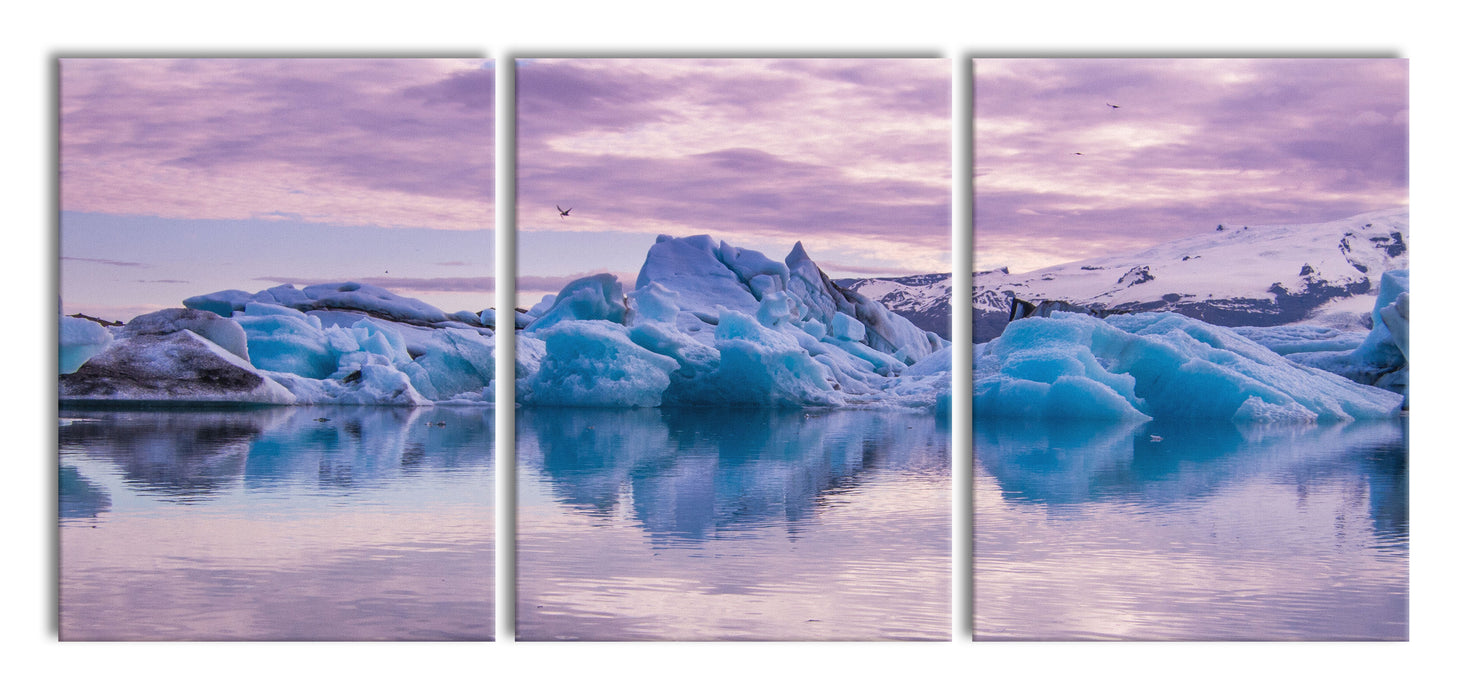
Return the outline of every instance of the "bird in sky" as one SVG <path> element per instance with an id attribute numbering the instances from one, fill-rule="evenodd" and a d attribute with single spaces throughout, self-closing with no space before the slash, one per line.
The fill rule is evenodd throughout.
<path id="1" fill-rule="evenodd" d="M 572 208 L 565 209 L 561 209 L 558 204 L 556 207 L 562 218 L 564 218 L 568 216 L 572 210 Z"/>
<path id="2" fill-rule="evenodd" d="M 1119 105 L 1112 104 L 1108 102 L 1107 106 L 1113 109 L 1120 109 Z"/>
<path id="3" fill-rule="evenodd" d="M 1075 152 L 1071 154 L 1074 155 L 1079 156 L 1083 156 L 1084 154 L 1080 152 Z"/>

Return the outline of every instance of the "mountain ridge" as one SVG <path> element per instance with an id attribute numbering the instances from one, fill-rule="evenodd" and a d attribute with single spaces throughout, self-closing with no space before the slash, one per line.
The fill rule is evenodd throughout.
<path id="1" fill-rule="evenodd" d="M 1369 314 L 1382 273 L 1408 267 L 1409 212 L 1405 207 L 1375 211 L 1327 222 L 1299 224 L 1234 226 L 1221 224 L 1211 232 L 1173 239 L 1144 249 L 1079 260 L 1014 274 L 1006 267 L 972 272 L 973 342 L 984 342 L 1002 334 L 1016 299 L 1033 303 L 1051 301 L 1115 312 L 1170 311 L 1221 326 L 1276 326 L 1334 313 Z M 949 321 L 952 283 L 946 273 L 891 278 L 848 278 L 835 281 L 878 301 L 928 331 Z M 939 334 L 949 337 L 946 327 Z"/>

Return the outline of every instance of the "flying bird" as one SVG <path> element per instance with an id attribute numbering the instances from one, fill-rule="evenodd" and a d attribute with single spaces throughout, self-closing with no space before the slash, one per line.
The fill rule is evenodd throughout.
<path id="1" fill-rule="evenodd" d="M 1071 154 L 1074 155 L 1079 156 L 1083 156 L 1084 154 L 1080 152 L 1075 152 Z"/>
<path id="2" fill-rule="evenodd" d="M 555 205 L 562 218 L 567 217 L 572 210 L 571 208 L 565 209 L 560 209 L 559 205 Z"/>
<path id="3" fill-rule="evenodd" d="M 1119 105 L 1112 104 L 1108 102 L 1107 106 L 1113 109 L 1120 109 Z"/>

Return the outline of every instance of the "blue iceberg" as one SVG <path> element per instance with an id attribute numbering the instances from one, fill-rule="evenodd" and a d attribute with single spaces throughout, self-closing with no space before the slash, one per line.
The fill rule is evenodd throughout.
<path id="1" fill-rule="evenodd" d="M 296 288 L 287 284 L 255 293 L 230 290 L 189 298 L 182 309 L 169 309 L 140 316 L 116 331 L 107 343 L 92 329 L 63 321 L 61 398 L 65 400 L 166 401 L 300 404 L 425 405 L 436 403 L 484 403 L 493 400 L 494 328 L 483 323 L 491 314 L 462 312 L 447 314 L 429 305 L 373 286 L 349 282 Z"/>
<path id="2" fill-rule="evenodd" d="M 890 407 L 943 411 L 953 402 L 951 344 L 878 303 L 830 281 L 798 242 L 782 261 L 706 237 L 660 237 L 653 245 L 631 291 L 610 273 L 578 279 L 527 312 L 514 313 L 516 401 L 524 405 L 630 407 L 681 406 Z M 287 284 L 253 293 L 229 290 L 188 298 L 184 308 L 151 312 L 111 331 L 87 319 L 62 318 L 59 335 L 61 399 L 408 405 L 494 402 L 496 314 L 491 311 L 449 313 L 371 285 L 346 282 L 296 288 Z M 1030 419 L 1088 419 L 1129 423 L 1158 419 L 1224 420 L 1244 423 L 1337 422 L 1397 415 L 1406 392 L 1409 303 L 1407 271 L 1385 274 L 1370 327 L 1305 325 L 1228 329 L 1172 313 L 1133 313 L 1098 318 L 1072 313 L 1018 319 L 991 342 L 974 346 L 973 408 L 976 416 Z"/>
<path id="3" fill-rule="evenodd" d="M 1401 395 L 1361 384 L 1317 368 L 1303 366 L 1234 331 L 1172 313 L 1141 313 L 1098 318 L 1064 311 L 1047 318 L 1026 318 L 1011 323 L 1000 337 L 975 349 L 974 416 L 1010 418 L 1077 418 L 1128 421 L 1187 419 L 1229 420 L 1244 423 L 1277 422 L 1340 422 L 1397 415 L 1402 402 Z"/>
<path id="4" fill-rule="evenodd" d="M 869 299 L 833 284 L 798 243 L 783 262 L 703 236 L 680 238 L 660 236 L 649 252 L 630 293 L 611 275 L 595 275 L 569 284 L 552 302 L 531 308 L 529 323 L 517 341 L 517 401 L 529 405 L 626 406 L 714 405 L 789 406 L 933 406 L 951 379 L 948 371 L 908 373 L 909 368 L 948 347 L 948 343 Z"/>

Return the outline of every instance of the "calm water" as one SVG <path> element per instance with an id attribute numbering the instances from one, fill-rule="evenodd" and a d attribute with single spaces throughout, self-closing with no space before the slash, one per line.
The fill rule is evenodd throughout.
<path id="1" fill-rule="evenodd" d="M 950 637 L 951 523 L 950 434 L 929 414 L 878 411 L 780 412 L 749 410 L 646 410 L 524 409 L 517 413 L 518 506 L 517 517 L 517 639 L 946 639 Z"/>
<path id="2" fill-rule="evenodd" d="M 303 407 L 262 410 L 60 411 L 60 630 L 62 639 L 300 640 L 413 639 L 490 639 L 493 635 L 493 411 L 485 409 Z"/>
<path id="3" fill-rule="evenodd" d="M 1226 425 L 1203 429 L 1197 426 L 975 425 L 974 620 L 977 639 L 1399 640 L 1407 637 L 1408 579 L 1406 419 L 1336 426 L 1241 429 Z"/>

